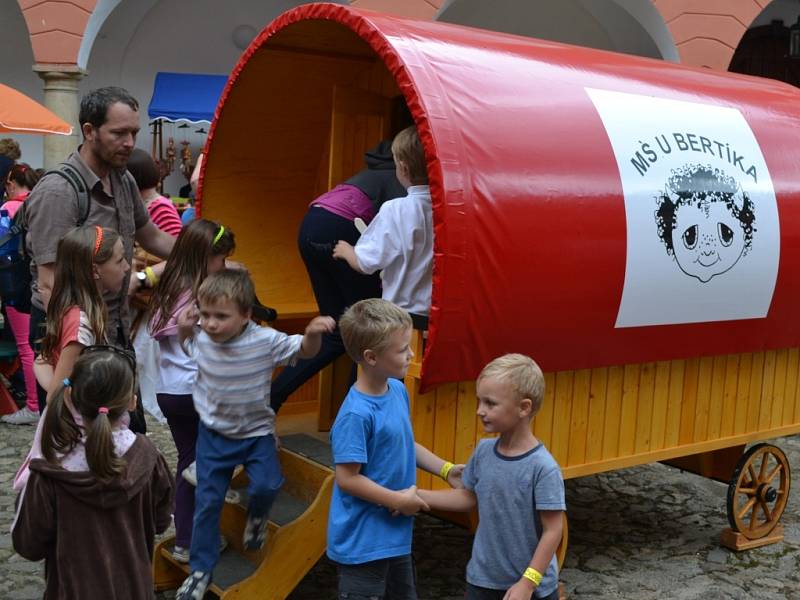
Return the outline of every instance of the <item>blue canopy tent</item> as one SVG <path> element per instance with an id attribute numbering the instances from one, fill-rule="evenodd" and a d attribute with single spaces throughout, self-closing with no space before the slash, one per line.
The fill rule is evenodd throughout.
<path id="1" fill-rule="evenodd" d="M 163 120 L 172 122 L 184 120 L 194 123 L 211 122 L 218 102 L 228 77 L 222 75 L 158 72 L 156 76 L 152 98 L 148 107 L 148 116 L 154 120 Z"/>
<path id="2" fill-rule="evenodd" d="M 164 164 L 163 133 L 163 123 L 183 122 L 178 128 L 188 128 L 187 123 L 198 124 L 209 124 L 213 119 L 215 110 L 227 80 L 228 75 L 157 72 L 155 79 L 152 97 L 148 107 L 148 115 L 151 121 L 153 139 L 151 155 Z M 189 142 L 184 138 L 185 147 L 181 154 L 181 172 L 190 173 L 192 159 L 189 150 Z M 166 164 L 167 174 L 172 171 L 175 152 L 168 148 Z M 194 133 L 206 134 L 205 129 L 201 128 Z"/>

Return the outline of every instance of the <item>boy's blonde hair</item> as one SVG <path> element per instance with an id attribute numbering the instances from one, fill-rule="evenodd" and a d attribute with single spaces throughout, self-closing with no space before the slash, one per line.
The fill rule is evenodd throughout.
<path id="1" fill-rule="evenodd" d="M 478 377 L 478 381 L 485 378 L 491 377 L 509 384 L 517 396 L 517 401 L 527 397 L 532 403 L 531 416 L 535 416 L 541 408 L 544 396 L 545 386 L 543 372 L 535 361 L 529 357 L 518 353 L 502 355 L 488 363 L 483 369 Z"/>
<path id="2" fill-rule="evenodd" d="M 393 140 L 391 149 L 395 162 L 402 161 L 408 170 L 409 178 L 412 185 L 426 185 L 428 182 L 427 167 L 423 148 L 416 127 L 412 125 L 404 129 L 397 134 Z"/>
<path id="3" fill-rule="evenodd" d="M 255 295 L 254 286 L 248 273 L 244 270 L 232 269 L 225 269 L 208 276 L 198 288 L 197 297 L 199 302 L 206 302 L 215 303 L 221 300 L 231 300 L 236 304 L 242 314 L 246 314 L 252 307 L 255 302 Z"/>
<path id="4" fill-rule="evenodd" d="M 379 354 L 386 348 L 390 334 L 398 330 L 404 330 L 412 327 L 411 317 L 407 312 L 389 301 L 377 298 L 370 298 L 358 302 L 348 308 L 341 317 L 338 324 L 345 348 L 348 354 L 354 361 L 359 362 L 363 361 L 364 352 L 369 349 Z"/>

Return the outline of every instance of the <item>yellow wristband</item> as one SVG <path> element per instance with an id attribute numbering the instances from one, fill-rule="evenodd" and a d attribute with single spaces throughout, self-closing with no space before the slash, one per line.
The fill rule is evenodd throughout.
<path id="1" fill-rule="evenodd" d="M 528 567 L 524 572 L 522 576 L 534 583 L 538 587 L 542 581 L 543 575 L 535 569 Z"/>
<path id="2" fill-rule="evenodd" d="M 144 270 L 145 275 L 149 283 L 151 288 L 154 288 L 158 282 L 159 279 L 152 268 L 153 267 L 147 266 Z"/>
<path id="3" fill-rule="evenodd" d="M 448 476 L 451 470 L 454 466 L 454 464 L 450 462 L 444 462 L 440 470 L 439 476 L 445 481 L 447 481 Z"/>

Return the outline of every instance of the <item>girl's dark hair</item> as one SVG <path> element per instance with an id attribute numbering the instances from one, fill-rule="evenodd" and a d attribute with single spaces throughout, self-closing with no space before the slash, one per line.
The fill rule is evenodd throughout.
<path id="1" fill-rule="evenodd" d="M 102 342 L 105 338 L 107 316 L 106 311 L 106 304 L 94 278 L 93 264 L 102 264 L 111 259 L 116 242 L 120 239 L 118 233 L 112 229 L 102 228 L 103 240 L 95 253 L 95 247 L 98 235 L 96 226 L 82 226 L 70 230 L 59 242 L 56 256 L 54 282 L 50 302 L 47 308 L 46 332 L 42 342 L 42 357 L 46 360 L 51 360 L 60 343 L 61 335 L 61 325 L 65 314 L 72 306 L 77 306 L 87 315 L 89 324 L 97 341 Z"/>
<path id="2" fill-rule="evenodd" d="M 159 282 L 156 287 L 150 304 L 153 316 L 150 326 L 151 333 L 164 328 L 170 319 L 180 297 L 188 290 L 195 296 L 198 288 L 208 274 L 207 269 L 209 259 L 214 256 L 228 256 L 235 250 L 235 241 L 233 233 L 226 227 L 215 244 L 214 240 L 220 232 L 221 224 L 205 219 L 195 219 L 182 229 L 167 260 L 166 266 Z"/>
<path id="3" fill-rule="evenodd" d="M 6 179 L 13 182 L 19 186 L 27 189 L 31 191 L 40 178 L 39 172 L 26 163 L 16 163 L 10 170 Z"/>
<path id="4" fill-rule="evenodd" d="M 160 180 L 160 175 L 159 170 L 155 162 L 149 153 L 136 147 L 132 152 L 127 163 L 127 168 L 135 180 L 140 191 L 155 188 L 158 184 Z"/>
<path id="5" fill-rule="evenodd" d="M 72 371 L 70 387 L 70 399 L 76 411 L 81 415 L 86 438 L 85 445 L 87 462 L 92 473 L 101 480 L 108 480 L 124 473 L 125 461 L 115 455 L 112 434 L 112 423 L 121 418 L 128 409 L 135 390 L 135 375 L 128 360 L 119 351 L 104 350 L 82 354 L 77 360 Z M 81 440 L 82 430 L 75 422 L 64 400 L 68 389 L 62 386 L 49 403 L 43 426 L 41 446 L 43 455 L 48 462 L 57 463 L 59 456 L 69 453 Z"/>

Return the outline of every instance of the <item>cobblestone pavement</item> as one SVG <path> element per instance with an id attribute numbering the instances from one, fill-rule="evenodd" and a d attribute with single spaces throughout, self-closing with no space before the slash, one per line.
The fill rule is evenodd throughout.
<path id="1" fill-rule="evenodd" d="M 570 522 L 569 552 L 561 578 L 571 599 L 713 599 L 800 599 L 800 491 L 794 490 L 784 515 L 785 541 L 779 544 L 737 554 L 719 546 L 719 532 L 726 526 L 725 485 L 658 464 L 653 464 L 567 481 L 567 494 Z M 10 487 L 13 475 L 30 442 L 34 429 L 0 424 L 0 598 L 11 600 L 40 599 L 43 591 L 42 564 L 28 562 L 14 553 L 8 531 L 13 517 L 14 497 Z M 471 537 L 464 530 L 429 517 L 418 518 L 414 541 L 418 575 L 418 589 L 420 600 L 454 600 L 462 598 L 464 568 L 469 555 Z M 323 600 L 335 598 L 335 571 L 323 558 L 289 598 L 293 600 Z M 176 454 L 167 428 L 150 421 L 151 437 L 173 464 Z M 795 472 L 800 473 L 800 435 L 773 441 L 787 453 Z"/>

